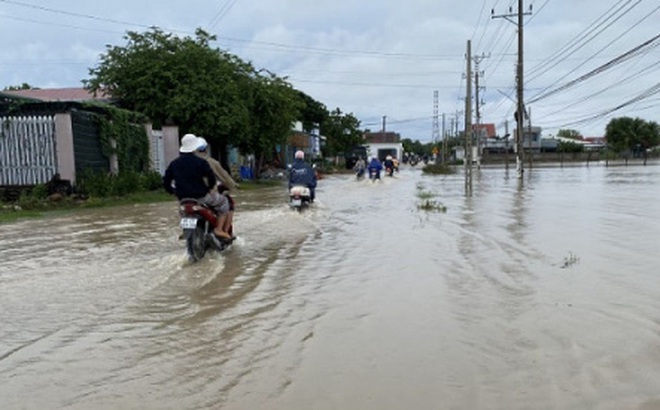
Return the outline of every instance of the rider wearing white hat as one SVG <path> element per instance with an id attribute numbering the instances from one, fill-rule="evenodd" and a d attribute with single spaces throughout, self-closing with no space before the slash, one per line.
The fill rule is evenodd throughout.
<path id="1" fill-rule="evenodd" d="M 179 200 L 186 198 L 194 198 L 214 208 L 218 216 L 218 223 L 214 231 L 218 237 L 229 239 L 230 235 L 222 229 L 227 216 L 229 205 L 227 198 L 215 191 L 216 178 L 208 162 L 194 154 L 199 145 L 198 138 L 193 134 L 185 134 L 181 141 L 180 155 L 168 165 L 163 180 L 163 186 L 166 191 L 177 196 Z"/>

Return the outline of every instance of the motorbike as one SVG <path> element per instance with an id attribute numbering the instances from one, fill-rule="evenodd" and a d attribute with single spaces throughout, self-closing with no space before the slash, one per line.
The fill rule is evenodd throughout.
<path id="1" fill-rule="evenodd" d="M 386 172 L 386 175 L 390 177 L 392 177 L 394 171 L 392 167 L 387 167 L 385 168 Z"/>
<path id="2" fill-rule="evenodd" d="M 289 194 L 290 202 L 290 206 L 295 210 L 299 212 L 305 207 L 309 206 L 311 202 L 311 195 L 310 190 L 307 186 L 301 185 L 293 185 L 290 189 Z"/>
<path id="3" fill-rule="evenodd" d="M 188 256 L 191 262 L 196 262 L 202 259 L 209 249 L 214 249 L 219 252 L 225 250 L 231 243 L 231 241 L 218 239 L 213 232 L 217 222 L 217 217 L 215 211 L 211 208 L 203 203 L 195 199 L 182 199 L 179 204 L 180 226 L 183 231 L 182 239 L 185 239 Z M 233 237 L 233 226 L 229 231 Z"/>
<path id="4" fill-rule="evenodd" d="M 369 177 L 372 182 L 375 182 L 376 180 L 380 180 L 380 177 L 379 172 L 377 169 L 373 168 L 369 169 L 370 173 Z"/>

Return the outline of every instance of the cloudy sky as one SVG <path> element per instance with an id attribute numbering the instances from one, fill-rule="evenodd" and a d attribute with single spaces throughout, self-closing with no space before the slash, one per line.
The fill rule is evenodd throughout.
<path id="1" fill-rule="evenodd" d="M 482 123 L 495 123 L 499 134 L 504 135 L 506 122 L 513 129 L 512 113 L 515 109 L 515 67 L 517 56 L 517 24 L 503 15 L 517 13 L 517 0 L 361 0 L 133 0 L 93 1 L 71 0 L 0 0 L 0 88 L 27 83 L 38 88 L 79 87 L 108 45 L 126 45 L 123 36 L 127 30 L 144 31 L 154 25 L 180 36 L 190 36 L 198 26 L 218 36 L 216 46 L 288 79 L 293 86 L 328 106 L 357 116 L 364 128 L 399 132 L 403 137 L 428 141 L 441 134 L 443 113 L 447 130 L 456 122 L 463 129 L 466 87 L 466 52 L 468 40 L 472 43 L 473 67 L 479 62 L 480 116 Z M 524 30 L 524 82 L 526 106 L 530 108 L 533 125 L 542 127 L 545 135 L 555 134 L 559 128 L 573 128 L 588 136 L 601 136 L 610 118 L 627 115 L 660 122 L 660 3 L 656 0 L 525 0 Z"/>

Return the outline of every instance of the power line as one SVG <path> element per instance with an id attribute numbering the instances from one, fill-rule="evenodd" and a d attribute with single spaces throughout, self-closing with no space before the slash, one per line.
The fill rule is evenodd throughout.
<path id="1" fill-rule="evenodd" d="M 660 34 L 659 34 L 616 58 L 579 77 L 561 86 L 549 91 L 544 90 L 529 100 L 528 103 L 533 103 L 546 98 L 559 92 L 567 89 L 594 76 L 599 74 L 636 56 L 643 52 L 648 51 L 649 48 L 654 48 L 658 46 L 658 44 L 653 44 L 660 38 Z"/>
<path id="2" fill-rule="evenodd" d="M 235 4 L 238 0 L 227 0 L 229 1 L 225 2 L 216 15 L 214 16 L 209 24 L 208 29 L 210 30 L 222 20 Z"/>

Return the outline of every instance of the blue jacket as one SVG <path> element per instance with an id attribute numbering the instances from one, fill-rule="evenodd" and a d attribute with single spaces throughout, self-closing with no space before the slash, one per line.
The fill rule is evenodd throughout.
<path id="1" fill-rule="evenodd" d="M 381 171 L 382 169 L 382 165 L 378 159 L 377 158 L 373 158 L 370 162 L 368 166 L 368 168 L 371 172 L 372 169 L 374 169 L 377 171 Z"/>
<path id="2" fill-rule="evenodd" d="M 295 159 L 290 170 L 289 175 L 289 186 L 296 185 L 304 185 L 312 189 L 316 187 L 317 183 L 316 174 L 314 169 L 302 159 Z"/>
<path id="3" fill-rule="evenodd" d="M 184 153 L 170 163 L 163 178 L 163 186 L 166 191 L 172 194 L 175 194 L 178 199 L 187 198 L 193 198 L 197 199 L 205 196 L 211 188 L 215 186 L 216 180 L 215 176 L 208 162 L 192 153 Z M 172 187 L 172 181 L 175 181 L 175 188 Z"/>

